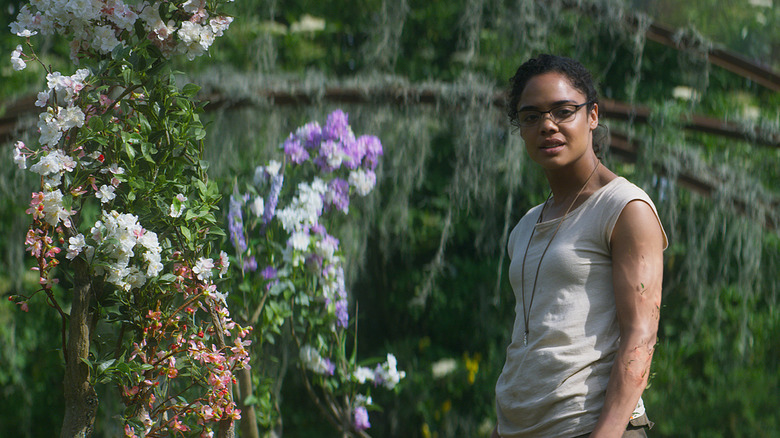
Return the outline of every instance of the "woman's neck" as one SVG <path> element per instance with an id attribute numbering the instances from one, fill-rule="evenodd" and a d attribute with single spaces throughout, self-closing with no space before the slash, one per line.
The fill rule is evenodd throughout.
<path id="1" fill-rule="evenodd" d="M 580 205 L 593 193 L 618 176 L 601 164 L 594 154 L 590 160 L 583 160 L 583 164 L 575 169 L 570 168 L 553 171 L 547 171 L 546 175 L 551 188 L 553 197 L 546 207 L 543 215 L 545 220 L 550 220 L 561 216 Z"/>
<path id="2" fill-rule="evenodd" d="M 545 173 L 553 195 L 556 204 L 572 200 L 580 191 L 589 192 L 588 186 L 597 186 L 599 170 L 596 168 L 599 163 L 598 159 L 595 155 L 585 156 L 574 165 L 559 169 L 551 170 L 547 170 Z M 587 187 L 583 188 L 587 182 Z"/>

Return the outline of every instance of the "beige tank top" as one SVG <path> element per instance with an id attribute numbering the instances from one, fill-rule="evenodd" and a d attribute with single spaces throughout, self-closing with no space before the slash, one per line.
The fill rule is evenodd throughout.
<path id="1" fill-rule="evenodd" d="M 528 343 L 524 346 L 525 327 L 520 283 L 522 260 L 532 229 L 536 227 L 526 258 L 525 287 L 527 308 L 539 259 L 561 218 L 537 223 L 542 205 L 532 208 L 512 231 L 508 243 L 510 260 L 509 277 L 516 298 L 514 327 L 503 370 L 496 384 L 497 428 L 502 437 L 573 437 L 591 432 L 599 418 L 613 361 L 618 348 L 619 334 L 613 291 L 610 239 L 617 220 L 624 207 L 633 200 L 641 200 L 649 204 L 658 216 L 654 205 L 645 192 L 623 178 L 616 178 L 590 196 L 586 201 L 568 214 L 544 257 L 539 274 L 528 326 Z M 664 233 L 664 249 L 668 245 Z"/>

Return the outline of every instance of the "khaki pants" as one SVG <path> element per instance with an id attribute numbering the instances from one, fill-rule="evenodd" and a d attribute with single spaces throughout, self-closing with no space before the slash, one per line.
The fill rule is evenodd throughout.
<path id="1" fill-rule="evenodd" d="M 649 429 L 653 427 L 654 423 L 650 421 L 646 414 L 645 414 L 630 421 L 626 430 L 622 436 L 622 438 L 647 438 L 646 429 Z M 576 437 L 577 438 L 588 438 L 591 434 L 587 434 Z"/>

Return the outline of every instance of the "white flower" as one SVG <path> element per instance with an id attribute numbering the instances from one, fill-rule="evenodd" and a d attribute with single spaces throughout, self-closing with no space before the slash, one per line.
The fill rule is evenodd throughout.
<path id="1" fill-rule="evenodd" d="M 320 256 L 325 260 L 331 260 L 333 257 L 337 248 L 337 240 L 333 239 L 322 239 L 316 242 L 316 253 Z"/>
<path id="2" fill-rule="evenodd" d="M 249 205 L 250 210 L 255 216 L 260 217 L 264 214 L 264 201 L 262 197 L 255 197 Z"/>
<path id="3" fill-rule="evenodd" d="M 364 406 L 371 405 L 373 404 L 372 397 L 361 394 L 357 394 L 355 397 L 355 404 L 359 406 Z"/>
<path id="4" fill-rule="evenodd" d="M 304 14 L 301 18 L 301 20 L 293 23 L 290 27 L 290 32 L 294 33 L 301 32 L 313 32 L 320 31 L 324 30 L 326 24 L 324 19 L 312 16 L 308 14 Z"/>
<path id="5" fill-rule="evenodd" d="M 26 38 L 37 34 L 37 31 L 31 30 L 29 29 L 37 26 L 33 22 L 35 18 L 40 19 L 40 14 L 36 14 L 39 16 L 34 18 L 31 13 L 28 5 L 24 5 L 17 16 L 17 21 L 13 22 L 9 25 L 11 32 L 18 36 Z"/>
<path id="6" fill-rule="evenodd" d="M 453 372 L 457 367 L 457 360 L 450 358 L 442 359 L 432 364 L 432 371 L 433 377 L 437 379 L 445 376 Z"/>
<path id="7" fill-rule="evenodd" d="M 403 371 L 398 371 L 396 357 L 392 354 L 388 353 L 386 362 L 380 366 L 377 367 L 375 379 L 379 381 L 388 389 L 392 389 L 405 377 L 406 373 Z"/>
<path id="8" fill-rule="evenodd" d="M 38 93 L 37 95 L 37 99 L 35 103 L 36 106 L 41 107 L 45 107 L 50 97 L 50 93 L 47 89 L 47 91 L 43 91 Z"/>
<path id="9" fill-rule="evenodd" d="M 66 155 L 59 149 L 54 149 L 45 156 L 41 158 L 39 162 L 31 166 L 30 170 L 43 176 L 44 176 L 65 171 L 70 172 L 75 168 L 76 163 L 70 156 Z"/>
<path id="10" fill-rule="evenodd" d="M 26 62 L 20 58 L 22 51 L 22 46 L 18 44 L 16 50 L 12 51 L 11 61 L 13 66 L 14 70 L 18 71 L 23 70 L 26 66 Z"/>
<path id="11" fill-rule="evenodd" d="M 272 177 L 277 175 L 279 172 L 281 168 L 281 163 L 275 160 L 270 160 L 267 166 L 265 166 L 265 170 L 268 174 L 268 175 Z"/>
<path id="12" fill-rule="evenodd" d="M 80 254 L 86 245 L 85 239 L 82 233 L 77 235 L 69 238 L 69 242 L 68 251 L 66 258 L 70 260 L 74 259 L 78 254 Z"/>
<path id="13" fill-rule="evenodd" d="M 352 376 L 354 380 L 361 384 L 365 383 L 367 381 L 374 381 L 374 373 L 370 368 L 360 366 L 354 371 Z"/>
<path id="14" fill-rule="evenodd" d="M 148 251 L 144 254 L 144 258 L 147 262 L 147 270 L 146 275 L 149 277 L 155 277 L 161 272 L 164 267 L 161 262 L 160 252 Z"/>
<path id="15" fill-rule="evenodd" d="M 106 25 L 98 26 L 94 29 L 93 46 L 103 53 L 110 53 L 121 42 L 115 37 L 115 32 L 112 27 Z"/>
<path id="16" fill-rule="evenodd" d="M 125 170 L 117 164 L 113 163 L 108 169 L 112 174 L 124 174 Z"/>
<path id="17" fill-rule="evenodd" d="M 173 218 L 177 218 L 181 216 L 185 208 L 185 206 L 180 204 L 177 208 L 175 204 L 171 204 L 170 207 L 169 216 Z"/>
<path id="18" fill-rule="evenodd" d="M 205 281 L 212 276 L 212 270 L 214 267 L 214 261 L 210 258 L 199 258 L 192 270 L 197 276 L 201 281 Z"/>
<path id="19" fill-rule="evenodd" d="M 220 279 L 224 274 L 226 274 L 230 264 L 228 256 L 226 252 L 224 251 L 220 251 L 220 261 L 219 259 L 220 269 L 219 275 Z"/>
<path id="20" fill-rule="evenodd" d="M 310 237 L 308 233 L 301 231 L 295 231 L 291 236 L 289 240 L 290 244 L 295 250 L 300 251 L 305 251 L 308 249 L 310 241 Z"/>
<path id="21" fill-rule="evenodd" d="M 130 266 L 127 270 L 124 281 L 131 289 L 138 288 L 142 287 L 147 281 L 147 276 L 140 270 L 134 266 Z"/>
<path id="22" fill-rule="evenodd" d="M 102 185 L 99 191 L 94 195 L 99 199 L 100 199 L 103 204 L 107 203 L 116 198 L 114 186 Z"/>
<path id="23" fill-rule="evenodd" d="M 49 109 L 51 110 L 44 112 L 39 115 L 38 127 L 40 132 L 40 138 L 39 140 L 41 144 L 51 147 L 55 146 L 62 136 L 61 127 L 53 109 Z"/>
<path id="24" fill-rule="evenodd" d="M 306 368 L 316 373 L 325 375 L 333 373 L 333 366 L 330 362 L 323 358 L 315 348 L 307 344 L 300 349 L 300 359 Z"/>
<path id="25" fill-rule="evenodd" d="M 20 141 L 17 141 L 14 148 L 14 161 L 17 166 L 21 169 L 27 169 L 26 160 L 27 156 L 23 153 L 22 153 L 21 149 L 25 147 L 24 143 Z"/>
<path id="26" fill-rule="evenodd" d="M 67 130 L 74 127 L 82 127 L 85 121 L 85 115 L 79 107 L 73 106 L 68 107 L 60 110 L 58 116 L 58 120 L 63 130 Z"/>
<path id="27" fill-rule="evenodd" d="M 216 17 L 210 20 L 209 24 L 215 37 L 219 37 L 223 35 L 223 33 L 229 26 L 233 22 L 233 17 L 227 17 L 219 16 L 221 17 Z"/>
<path id="28" fill-rule="evenodd" d="M 69 217 L 72 213 L 65 209 L 62 200 L 63 195 L 59 190 L 54 191 L 49 191 L 44 194 L 43 206 L 43 210 L 46 222 L 55 227 L 61 220 L 68 227 L 70 224 Z"/>
<path id="29" fill-rule="evenodd" d="M 376 176 L 374 172 L 360 168 L 351 172 L 348 179 L 350 186 L 354 187 L 357 193 L 361 196 L 367 195 L 374 187 L 376 183 Z"/>

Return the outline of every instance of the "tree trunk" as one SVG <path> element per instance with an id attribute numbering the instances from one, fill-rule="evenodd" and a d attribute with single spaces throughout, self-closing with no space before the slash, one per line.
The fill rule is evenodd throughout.
<path id="1" fill-rule="evenodd" d="M 242 412 L 240 421 L 241 435 L 242 438 L 259 438 L 259 432 L 257 424 L 256 415 L 254 404 L 250 405 L 244 405 L 245 400 L 253 394 L 253 388 L 251 378 L 251 373 L 249 369 L 239 369 L 237 373 L 239 393 L 239 406 Z"/>
<path id="2" fill-rule="evenodd" d="M 74 280 L 73 301 L 69 320 L 67 350 L 65 356 L 64 396 L 65 400 L 65 411 L 60 438 L 89 438 L 92 434 L 98 403 L 96 392 L 89 382 L 90 372 L 88 365 L 83 361 L 88 358 L 90 341 L 89 317 L 90 313 L 89 308 L 91 292 L 90 287 L 88 266 L 84 260 L 76 258 L 73 263 L 75 274 Z"/>

